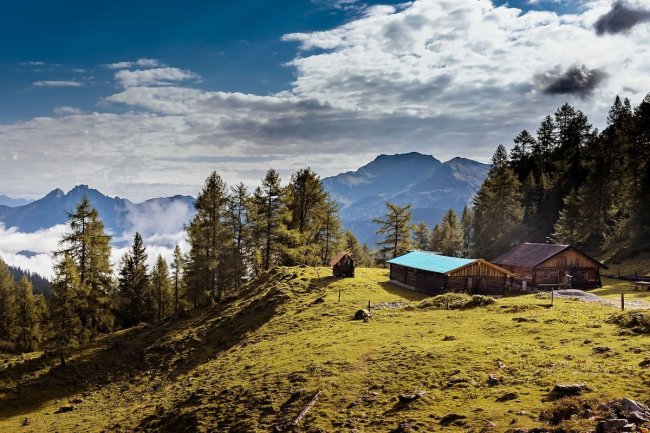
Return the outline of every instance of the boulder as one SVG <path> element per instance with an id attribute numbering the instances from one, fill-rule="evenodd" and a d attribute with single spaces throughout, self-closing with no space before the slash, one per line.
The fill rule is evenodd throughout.
<path id="1" fill-rule="evenodd" d="M 490 373 L 488 376 L 487 382 L 488 386 L 496 386 L 501 384 L 502 383 L 502 379 L 501 377 L 496 375 L 497 374 Z"/>
<path id="2" fill-rule="evenodd" d="M 514 400 L 518 398 L 518 394 L 517 394 L 513 392 L 508 392 L 504 394 L 496 399 L 497 402 L 504 402 Z"/>
<path id="3" fill-rule="evenodd" d="M 367 309 L 361 309 L 357 311 L 354 316 L 354 320 L 365 320 L 369 319 L 372 315 L 371 314 Z"/>
<path id="4" fill-rule="evenodd" d="M 649 411 L 648 407 L 644 405 L 633 400 L 626 398 L 621 399 L 621 404 L 624 412 L 627 413 L 635 412 L 639 412 L 643 413 Z"/>
<path id="5" fill-rule="evenodd" d="M 454 413 L 450 413 L 442 417 L 439 422 L 441 426 L 447 426 L 452 425 L 461 426 L 465 424 L 465 421 L 464 421 L 467 417 L 464 415 Z"/>
<path id="6" fill-rule="evenodd" d="M 621 431 L 625 427 L 630 423 L 625 419 L 608 419 L 599 422 L 596 427 L 596 433 L 616 433 Z"/>
<path id="7" fill-rule="evenodd" d="M 551 393 L 555 396 L 559 397 L 572 396 L 578 396 L 587 391 L 591 390 L 587 385 L 583 384 L 556 384 L 553 388 Z"/>
<path id="8" fill-rule="evenodd" d="M 398 398 L 399 402 L 404 403 L 409 403 L 416 400 L 421 398 L 425 395 L 425 391 L 415 391 L 417 392 L 409 393 L 404 393 L 399 395 Z"/>
<path id="9" fill-rule="evenodd" d="M 53 413 L 57 414 L 70 412 L 74 410 L 74 407 L 72 406 L 62 406 Z"/>

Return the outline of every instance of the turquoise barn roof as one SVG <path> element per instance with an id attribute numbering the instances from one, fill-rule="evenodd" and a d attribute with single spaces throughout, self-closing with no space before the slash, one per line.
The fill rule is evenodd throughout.
<path id="1" fill-rule="evenodd" d="M 432 252 L 422 251 L 413 251 L 394 258 L 388 261 L 389 263 L 443 274 L 465 266 L 478 260 L 477 259 L 450 257 L 437 254 Z"/>

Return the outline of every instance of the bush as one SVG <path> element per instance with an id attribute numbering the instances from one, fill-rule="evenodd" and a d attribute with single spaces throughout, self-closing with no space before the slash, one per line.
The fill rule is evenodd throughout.
<path id="1" fill-rule="evenodd" d="M 540 416 L 540 420 L 545 421 L 553 425 L 557 425 L 564 421 L 577 418 L 587 418 L 591 416 L 594 408 L 597 406 L 597 402 L 592 399 L 586 399 L 574 397 L 565 397 L 556 401 L 551 408 L 541 411 Z"/>
<path id="2" fill-rule="evenodd" d="M 422 301 L 416 306 L 421 309 L 462 309 L 479 307 L 489 305 L 495 303 L 494 299 L 488 296 L 478 295 L 472 295 L 453 293 L 449 293 L 427 298 Z"/>
<path id="3" fill-rule="evenodd" d="M 635 332 L 641 334 L 650 334 L 650 312 L 634 311 L 630 311 L 628 312 L 615 314 L 609 317 L 606 321 L 608 323 L 619 325 L 619 326 L 630 329 Z"/>

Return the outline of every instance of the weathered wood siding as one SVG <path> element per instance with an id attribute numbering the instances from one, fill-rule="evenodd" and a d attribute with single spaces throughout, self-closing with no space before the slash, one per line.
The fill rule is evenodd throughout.
<path id="1" fill-rule="evenodd" d="M 503 294 L 506 288 L 507 280 L 507 276 L 503 273 L 501 276 L 485 277 L 478 276 L 472 277 L 449 276 L 447 280 L 447 290 L 451 291 L 464 292 L 475 294 L 498 295 Z"/>
<path id="2" fill-rule="evenodd" d="M 420 291 L 432 294 L 442 293 L 444 290 L 446 277 L 442 274 L 411 268 L 394 264 L 390 264 L 390 279 L 406 285 Z"/>
<path id="3" fill-rule="evenodd" d="M 517 280 L 526 280 L 530 285 L 535 286 L 542 284 L 568 284 L 568 279 L 565 275 L 571 275 L 571 286 L 575 288 L 586 289 L 600 287 L 599 265 L 587 256 L 572 248 L 569 248 L 532 268 L 523 267 L 508 265 L 498 265 L 513 273 Z"/>

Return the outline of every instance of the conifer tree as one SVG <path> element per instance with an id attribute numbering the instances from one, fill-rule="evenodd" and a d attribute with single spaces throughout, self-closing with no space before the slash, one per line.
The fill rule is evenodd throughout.
<path id="1" fill-rule="evenodd" d="M 342 236 L 343 242 L 343 247 L 346 252 L 350 255 L 358 266 L 370 266 L 370 258 L 368 253 L 359 243 L 357 239 L 351 231 L 345 231 Z"/>
<path id="2" fill-rule="evenodd" d="M 429 250 L 437 253 L 441 253 L 442 249 L 443 237 L 443 232 L 439 224 L 436 224 L 430 232 L 429 241 Z"/>
<path id="3" fill-rule="evenodd" d="M 55 274 L 52 284 L 52 297 L 50 301 L 50 318 L 54 334 L 54 340 L 60 356 L 61 365 L 66 366 L 65 358 L 67 349 L 84 341 L 88 331 L 82 325 L 79 312 L 82 308 L 83 299 L 87 299 L 87 287 L 81 284 L 76 264 L 71 256 L 64 254 L 54 268 Z"/>
<path id="4" fill-rule="evenodd" d="M 225 219 L 227 196 L 226 184 L 216 172 L 212 172 L 205 182 L 203 188 L 197 197 L 195 204 L 196 214 L 187 229 L 188 239 L 190 246 L 188 266 L 188 291 L 195 304 L 204 302 L 206 293 L 211 301 L 216 302 L 220 301 L 224 291 L 230 287 L 236 285 L 235 265 L 232 253 L 234 246 L 234 241 Z"/>
<path id="5" fill-rule="evenodd" d="M 241 285 L 242 280 L 246 275 L 246 269 L 250 260 L 250 229 L 251 223 L 249 213 L 249 203 L 251 198 L 245 185 L 241 183 L 236 186 L 231 188 L 230 193 L 227 199 L 227 215 L 231 228 L 234 241 L 234 254 L 232 258 L 235 267 L 234 271 L 235 275 L 235 284 L 238 289 Z"/>
<path id="6" fill-rule="evenodd" d="M 146 263 L 147 255 L 142 236 L 136 232 L 131 250 L 125 253 L 122 258 L 119 271 L 119 293 L 123 318 L 127 326 L 132 326 L 144 321 L 150 321 L 154 318 L 153 311 L 154 301 L 150 289 L 148 267 Z"/>
<path id="7" fill-rule="evenodd" d="M 423 221 L 414 226 L 412 236 L 413 244 L 417 249 L 422 250 L 427 250 L 429 246 L 429 230 L 427 226 Z"/>
<path id="8" fill-rule="evenodd" d="M 581 214 L 582 198 L 578 191 L 573 190 L 572 193 L 564 198 L 564 207 L 561 211 L 558 219 L 555 224 L 554 228 L 553 239 L 559 243 L 576 244 L 581 243 L 584 239 L 584 231 L 588 226 L 585 227 L 585 222 L 582 218 Z"/>
<path id="9" fill-rule="evenodd" d="M 410 223 L 412 215 L 410 211 L 411 205 L 401 207 L 388 201 L 386 204 L 387 210 L 385 217 L 373 219 L 373 223 L 381 225 L 376 233 L 385 237 L 378 242 L 380 255 L 384 258 L 393 258 L 405 253 L 410 247 L 410 234 L 411 228 Z"/>
<path id="10" fill-rule="evenodd" d="M 470 257 L 470 253 L 473 243 L 473 233 L 472 229 L 473 225 L 473 216 L 472 211 L 468 206 L 464 206 L 460 224 L 462 236 L 462 257 Z"/>
<path id="11" fill-rule="evenodd" d="M 492 166 L 485 181 L 479 191 L 474 201 L 474 228 L 475 248 L 477 255 L 490 259 L 508 250 L 519 241 L 523 211 L 521 203 L 520 183 L 508 163 L 507 151 L 503 145 L 499 145 L 492 159 Z"/>
<path id="12" fill-rule="evenodd" d="M 82 324 L 94 334 L 99 331 L 107 332 L 112 326 L 112 316 L 110 312 L 110 301 L 113 294 L 112 270 L 110 263 L 110 255 L 111 251 L 110 242 L 111 237 L 105 233 L 104 225 L 96 209 L 91 206 L 88 196 L 84 195 L 76 207 L 75 211 L 67 214 L 69 231 L 65 234 L 59 243 L 60 249 L 55 252 L 55 256 L 69 255 L 77 267 L 81 284 L 85 285 L 89 288 L 88 298 L 83 304 L 86 308 L 81 314 Z"/>
<path id="13" fill-rule="evenodd" d="M 462 231 L 456 215 L 453 209 L 450 208 L 443 218 L 442 225 L 442 237 L 441 254 L 449 256 L 460 257 L 462 254 L 463 244 L 462 235 Z"/>
<path id="14" fill-rule="evenodd" d="M 173 260 L 171 266 L 172 270 L 174 306 L 173 307 L 174 315 L 177 315 L 181 306 L 181 300 L 184 290 L 184 276 L 185 258 L 178 245 L 176 245 L 173 254 Z"/>
<path id="15" fill-rule="evenodd" d="M 9 343 L 14 340 L 15 332 L 16 311 L 15 298 L 14 282 L 9 271 L 9 269 L 5 262 L 0 257 L 0 340 Z"/>
<path id="16" fill-rule="evenodd" d="M 283 192 L 280 183 L 280 176 L 276 170 L 270 169 L 266 174 L 262 181 L 262 186 L 255 190 L 253 201 L 255 206 L 255 224 L 256 236 L 259 240 L 261 251 L 263 269 L 268 271 L 275 262 L 274 256 L 276 256 L 278 249 L 277 243 L 282 222 L 283 204 L 282 198 Z"/>
<path id="17" fill-rule="evenodd" d="M 37 307 L 31 283 L 27 276 L 23 276 L 16 286 L 15 307 L 16 305 L 16 326 L 17 330 L 16 337 L 16 349 L 26 352 L 35 350 L 40 340 L 39 320 Z"/>
<path id="18" fill-rule="evenodd" d="M 322 208 L 319 214 L 317 239 L 320 241 L 320 260 L 322 265 L 327 265 L 329 261 L 336 253 L 335 249 L 339 242 L 341 225 L 338 216 L 338 206 L 335 201 L 327 197 L 322 205 Z"/>
<path id="19" fill-rule="evenodd" d="M 152 270 L 150 278 L 152 291 L 155 298 L 156 310 L 156 319 L 159 321 L 169 316 L 172 310 L 173 303 L 172 298 L 172 287 L 169 272 L 168 265 L 165 259 L 160 255 L 159 255 Z"/>

